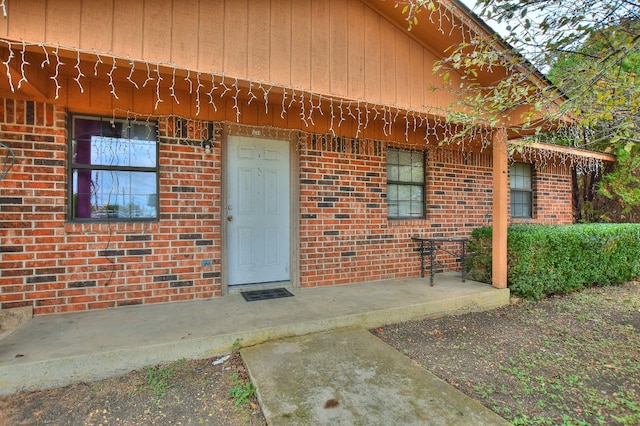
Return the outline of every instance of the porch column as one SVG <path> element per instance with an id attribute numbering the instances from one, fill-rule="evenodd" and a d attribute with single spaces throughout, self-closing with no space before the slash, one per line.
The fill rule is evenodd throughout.
<path id="1" fill-rule="evenodd" d="M 498 129 L 494 131 L 492 139 L 493 147 L 493 193 L 492 226 L 493 230 L 492 235 L 492 285 L 497 288 L 507 288 L 507 241 L 508 211 L 507 204 L 509 187 L 508 176 L 507 134 L 505 129 Z"/>

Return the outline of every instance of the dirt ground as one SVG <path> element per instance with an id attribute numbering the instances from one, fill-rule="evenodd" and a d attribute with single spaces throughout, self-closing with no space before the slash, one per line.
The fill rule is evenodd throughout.
<path id="1" fill-rule="evenodd" d="M 515 424 L 613 425 L 617 424 L 640 425 L 640 284 L 636 282 L 614 287 L 595 288 L 572 294 L 551 297 L 538 302 L 524 302 L 487 312 L 391 325 L 374 330 L 374 334 L 447 382 Z"/>
<path id="2" fill-rule="evenodd" d="M 377 336 L 460 390 L 516 424 L 611 424 L 640 425 L 640 283 L 630 283 L 622 286 L 592 289 L 571 295 L 557 296 L 537 302 L 522 302 L 492 311 L 390 325 L 371 331 Z M 226 425 L 264 425 L 265 421 L 237 351 L 223 364 L 214 365 L 215 359 L 179 362 L 144 369 L 101 381 L 73 385 L 58 389 L 18 394 L 0 398 L 0 425 L 127 425 L 150 424 L 175 425 L 205 424 Z"/>
<path id="3" fill-rule="evenodd" d="M 146 368 L 115 377 L 89 383 L 82 383 L 51 390 L 21 393 L 0 398 L 0 425 L 194 425 L 201 424 L 224 425 L 267 425 L 237 350 L 223 364 L 213 365 L 221 358 L 188 361 L 184 360 L 169 364 Z"/>

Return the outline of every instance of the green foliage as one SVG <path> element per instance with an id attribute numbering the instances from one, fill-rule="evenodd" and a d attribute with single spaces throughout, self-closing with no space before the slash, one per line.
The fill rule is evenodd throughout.
<path id="1" fill-rule="evenodd" d="M 487 126 L 504 127 L 527 138 L 617 154 L 624 151 L 626 156 L 616 166 L 616 171 L 607 177 L 600 188 L 601 194 L 619 199 L 624 209 L 640 205 L 640 192 L 638 185 L 640 139 L 637 134 L 640 127 L 640 10 L 637 2 L 625 0 L 578 0 L 569 2 L 530 0 L 477 0 L 476 14 L 500 30 L 500 39 L 478 33 L 450 47 L 446 57 L 436 63 L 434 69 L 459 101 L 440 111 L 449 121 L 459 124 L 459 131 L 448 136 L 449 142 L 474 135 L 474 129 Z M 425 0 L 409 0 L 403 10 L 410 25 L 417 25 L 415 17 L 421 9 L 433 9 L 433 2 Z M 545 137 L 543 133 L 555 128 L 553 137 Z M 576 207 L 581 207 L 578 197 Z"/>
<path id="2" fill-rule="evenodd" d="M 161 399 L 165 397 L 169 389 L 177 385 L 178 384 L 172 380 L 175 373 L 175 368 L 185 363 L 187 359 L 181 358 L 176 363 L 160 366 L 147 366 L 143 368 L 147 374 L 147 383 L 143 388 L 153 394 L 155 403 L 158 404 Z"/>
<path id="3" fill-rule="evenodd" d="M 244 382 L 240 379 L 237 373 L 233 373 L 232 378 L 235 384 L 230 388 L 229 393 L 230 396 L 235 399 L 235 406 L 251 402 L 250 401 L 250 398 L 254 396 L 256 391 L 254 386 L 250 381 Z"/>
<path id="4" fill-rule="evenodd" d="M 609 199 L 619 198 L 623 207 L 623 212 L 627 213 L 635 206 L 640 206 L 640 156 L 630 150 L 624 148 L 620 148 L 617 154 L 618 162 L 613 171 L 604 175 L 599 187 L 599 193 Z M 640 147 L 634 146 L 633 151 L 640 151 Z"/>
<path id="5" fill-rule="evenodd" d="M 581 225 L 547 226 L 535 225 L 513 225 L 508 228 L 508 284 L 513 294 L 524 298 L 539 299 L 551 294 L 568 292 L 591 286 L 602 286 L 626 282 L 640 277 L 640 225 L 628 224 L 585 224 Z M 490 282 L 491 262 L 491 228 L 480 228 L 473 231 L 469 247 L 477 254 L 469 261 L 469 273 L 472 278 Z"/>
<path id="6" fill-rule="evenodd" d="M 475 281 L 490 283 L 492 271 L 492 227 L 475 228 L 472 233 L 471 238 L 468 244 L 468 250 L 471 255 L 467 263 L 469 277 Z"/>

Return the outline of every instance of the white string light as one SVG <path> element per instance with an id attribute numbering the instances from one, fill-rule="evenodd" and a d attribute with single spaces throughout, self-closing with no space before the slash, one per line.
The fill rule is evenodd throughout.
<path id="1" fill-rule="evenodd" d="M 135 63 L 131 58 L 129 61 L 131 66 L 129 74 L 127 77 L 127 80 L 137 89 L 139 89 L 139 87 L 137 83 L 132 79 L 133 74 L 135 70 Z"/>
<path id="2" fill-rule="evenodd" d="M 189 84 L 189 94 L 191 95 L 193 92 L 193 83 L 190 77 L 191 70 L 187 69 L 187 74 L 184 80 L 188 82 Z"/>
<path id="3" fill-rule="evenodd" d="M 114 98 L 118 100 L 119 98 L 117 94 L 116 95 L 116 90 L 113 78 L 113 74 L 117 67 L 116 64 L 117 60 L 114 56 L 111 69 L 108 73 L 109 80 L 110 92 Z"/>
<path id="4" fill-rule="evenodd" d="M 26 45 L 25 41 L 22 41 L 21 60 L 21 64 L 20 68 L 21 72 L 21 78 L 18 82 L 17 87 L 19 91 L 21 88 L 22 82 L 28 83 L 28 81 L 25 72 L 25 66 L 30 64 L 26 59 L 25 54 L 26 56 Z"/>
<path id="5" fill-rule="evenodd" d="M 300 102 L 301 110 L 300 114 L 301 120 L 305 125 L 305 127 L 309 127 L 309 125 L 306 118 L 304 100 L 304 90 L 301 94 Z"/>
<path id="6" fill-rule="evenodd" d="M 48 51 L 44 45 L 42 44 L 39 45 L 43 48 L 45 58 L 41 64 L 41 68 L 44 69 L 45 65 L 50 65 L 49 55 Z"/>
<path id="7" fill-rule="evenodd" d="M 269 97 L 268 99 L 269 94 L 273 87 L 273 85 L 272 84 L 268 90 L 264 88 L 264 87 L 261 82 L 259 88 L 262 89 L 263 93 L 263 96 L 265 104 L 265 114 L 268 114 L 268 109 Z"/>
<path id="8" fill-rule="evenodd" d="M 170 96 L 174 99 L 175 103 L 179 105 L 180 103 L 175 93 L 175 83 L 176 67 L 173 67 L 172 78 L 172 80 L 170 88 L 169 87 L 170 92 Z"/>
<path id="9" fill-rule="evenodd" d="M 160 65 L 156 63 L 156 77 L 157 75 L 156 82 L 156 101 L 154 106 L 154 110 L 157 110 L 159 103 L 163 102 L 162 98 L 161 100 L 160 87 L 161 81 L 163 80 L 160 74 Z"/>
<path id="10" fill-rule="evenodd" d="M 55 72 L 54 76 L 50 77 L 54 82 L 56 87 L 55 90 L 55 99 L 57 100 L 59 97 L 59 92 L 61 88 L 61 86 L 58 80 L 60 67 L 65 64 L 60 60 L 59 53 L 59 47 L 60 46 L 56 45 L 56 48 L 53 53 L 55 55 L 56 59 L 56 63 Z"/>
<path id="11" fill-rule="evenodd" d="M 215 77 L 214 73 L 211 73 L 211 88 L 209 92 L 208 93 L 210 106 L 211 104 L 215 112 L 217 112 L 217 107 L 214 101 L 213 94 L 213 93 L 216 89 L 217 88 L 215 84 Z"/>
<path id="12" fill-rule="evenodd" d="M 240 110 L 238 104 L 238 99 L 240 92 L 239 85 L 237 77 L 234 81 L 233 86 L 235 88 L 235 92 L 233 96 L 234 103 L 233 107 L 236 111 L 236 122 L 240 123 Z"/>
<path id="13" fill-rule="evenodd" d="M 95 51 L 96 61 L 94 65 L 94 76 L 98 76 L 98 65 L 103 63 L 103 62 L 100 55 L 96 52 Z M 48 56 L 47 58 L 47 63 L 48 61 Z"/>
<path id="14" fill-rule="evenodd" d="M 239 78 L 234 78 L 230 88 L 224 74 L 210 72 L 211 87 L 208 93 L 209 103 L 215 112 L 219 111 L 213 97 L 217 88 L 215 79 L 220 77 L 220 98 L 224 98 L 232 88 L 233 108 L 236 113 L 236 122 L 240 123 L 241 113 L 241 101 L 249 105 L 258 98 L 254 90 L 261 90 L 265 106 L 265 114 L 268 114 L 270 102 L 269 96 L 273 88 L 277 86 L 282 90 L 280 118 L 284 119 L 289 109 L 299 107 L 301 124 L 306 127 L 315 126 L 314 113 L 324 115 L 323 104 L 328 104 L 329 122 L 328 132 L 332 137 L 336 137 L 336 128 L 341 128 L 348 118 L 354 121 L 355 137 L 359 138 L 364 130 L 370 128 L 371 123 L 380 122 L 384 135 L 390 138 L 393 134 L 393 125 L 401 115 L 404 120 L 404 140 L 408 143 L 411 136 L 411 124 L 413 120 L 413 133 L 424 127 L 424 144 L 445 138 L 454 140 L 458 136 L 458 142 L 464 149 L 470 137 L 480 139 L 482 150 L 491 145 L 491 138 L 479 128 L 466 129 L 466 139 L 459 137 L 457 126 L 446 121 L 441 110 L 424 106 L 417 110 L 402 109 L 395 105 L 388 105 L 371 102 L 365 99 L 346 99 L 307 92 L 302 88 L 295 88 L 262 81 L 247 80 L 249 90 L 241 90 Z M 142 87 L 155 80 L 156 84 L 154 110 L 158 109 L 160 103 L 165 101 L 161 98 L 162 81 L 161 71 L 169 69 L 172 76 L 169 90 L 174 103 L 179 104 L 176 88 L 176 75 L 178 71 L 185 72 L 190 94 L 195 96 L 195 115 L 201 115 L 201 95 L 205 91 L 201 73 L 197 72 L 195 87 L 191 74 L 192 70 L 181 68 L 174 63 L 155 62 L 155 79 L 152 75 L 151 63 L 118 56 L 106 52 L 86 51 L 74 48 L 38 43 L 33 46 L 41 47 L 45 59 L 40 64 L 41 68 L 53 67 L 53 75 L 49 78 L 55 83 L 55 99 L 59 98 L 61 88 L 60 73 L 64 63 L 61 59 L 61 48 L 76 55 L 74 80 L 84 94 L 82 79 L 87 77 L 82 70 L 82 54 L 92 55 L 94 59 L 94 75 L 98 76 L 101 71 L 99 66 L 105 63 L 101 56 L 109 56 L 112 61 L 110 69 L 107 73 L 111 95 L 118 100 L 114 76 L 118 59 L 129 62 L 130 69 L 126 80 L 137 89 L 141 87 L 133 78 L 139 61 L 146 67 L 147 75 Z M 30 45 L 23 41 L 21 54 L 17 58 L 13 42 L 0 39 L 8 47 L 8 56 L 4 63 L 10 88 L 14 92 L 12 69 L 20 69 L 21 78 L 18 83 L 18 90 L 23 83 L 28 83 L 27 71 L 30 64 L 26 59 L 25 53 Z M 575 159 L 589 156 L 577 155 L 565 160 L 585 168 L 594 167 L 589 161 Z M 52 65 L 51 56 L 55 56 L 57 62 Z M 453 15 L 446 14 L 446 19 L 453 20 Z M 547 162 L 549 157 L 538 157 Z M 21 61 L 15 66 L 14 61 Z"/>
<path id="15" fill-rule="evenodd" d="M 230 88 L 226 85 L 224 73 L 223 73 L 221 77 L 221 82 L 220 84 L 223 88 L 224 86 L 224 91 L 220 94 L 220 98 L 223 98 L 228 91 L 230 91 Z"/>
<path id="16" fill-rule="evenodd" d="M 285 103 L 287 98 L 287 92 L 286 88 L 284 88 L 283 93 L 281 104 L 281 113 L 280 115 L 281 119 L 284 119 L 284 116 L 286 111 L 285 107 Z"/>
<path id="17" fill-rule="evenodd" d="M 144 88 L 150 82 L 154 81 L 154 80 L 151 76 L 151 74 L 150 67 L 148 62 L 145 62 L 147 74 L 147 77 L 142 86 Z"/>
<path id="18" fill-rule="evenodd" d="M 9 42 L 7 42 L 8 46 L 9 54 L 9 56 L 7 60 L 3 62 L 6 68 L 6 72 L 11 91 L 13 93 L 15 93 L 14 85 L 13 84 L 10 65 L 9 65 L 14 56 L 14 53 L 12 48 L 12 44 Z"/>
<path id="19" fill-rule="evenodd" d="M 197 72 L 196 76 L 196 80 L 197 84 L 195 92 L 196 94 L 196 115 L 197 117 L 200 113 L 201 107 L 200 94 L 201 88 L 205 87 L 204 86 L 201 82 L 201 73 Z"/>
<path id="20" fill-rule="evenodd" d="M 250 82 L 249 85 L 248 96 L 249 94 L 249 99 L 247 103 L 249 106 L 252 102 L 252 101 L 257 99 L 257 97 L 253 92 L 253 82 Z"/>

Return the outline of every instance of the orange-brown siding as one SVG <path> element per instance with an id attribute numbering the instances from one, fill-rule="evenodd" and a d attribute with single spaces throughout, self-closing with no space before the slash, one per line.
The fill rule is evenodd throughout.
<path id="1" fill-rule="evenodd" d="M 453 101 L 445 91 L 433 93 L 432 86 L 442 87 L 442 80 L 431 71 L 435 58 L 429 47 L 365 2 L 343 0 L 32 0 L 8 1 L 8 16 L 0 27 L 0 37 L 31 43 L 47 43 L 89 52 L 112 53 L 119 57 L 128 57 L 152 63 L 173 63 L 182 68 L 206 73 L 215 72 L 243 80 L 263 81 L 287 87 L 303 88 L 308 92 L 421 110 L 425 106 L 442 106 Z"/>

